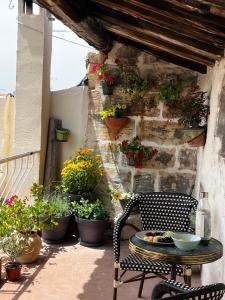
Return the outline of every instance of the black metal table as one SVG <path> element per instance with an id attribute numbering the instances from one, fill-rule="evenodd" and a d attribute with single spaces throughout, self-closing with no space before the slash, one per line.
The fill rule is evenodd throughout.
<path id="1" fill-rule="evenodd" d="M 183 251 L 179 249 L 174 246 L 160 246 L 138 239 L 135 235 L 130 238 L 129 247 L 130 251 L 135 254 L 154 261 L 158 261 L 171 264 L 171 279 L 176 280 L 176 265 L 192 266 L 193 265 L 200 265 L 216 261 L 223 256 L 223 246 L 217 239 L 211 238 L 209 243 L 207 246 L 199 244 L 195 250 L 189 251 Z M 187 284 L 191 285 L 191 268 L 189 267 L 185 273 L 185 280 Z"/>

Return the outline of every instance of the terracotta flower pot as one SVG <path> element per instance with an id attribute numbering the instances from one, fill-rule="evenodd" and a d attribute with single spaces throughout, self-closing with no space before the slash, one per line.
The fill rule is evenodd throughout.
<path id="1" fill-rule="evenodd" d="M 5 267 L 6 273 L 6 279 L 10 281 L 16 281 L 20 279 L 21 275 L 21 271 L 22 265 L 19 263 L 15 263 L 9 262 L 11 263 L 7 263 Z"/>
<path id="2" fill-rule="evenodd" d="M 39 254 L 42 247 L 42 244 L 40 236 L 36 233 L 34 233 L 27 236 L 27 237 L 29 241 L 29 246 L 27 246 L 24 252 L 24 254 L 16 258 L 16 261 L 22 264 L 26 264 L 35 262 L 37 259 Z"/>
<path id="3" fill-rule="evenodd" d="M 204 146 L 206 141 L 206 131 L 203 131 L 202 133 L 190 141 L 189 140 L 188 144 L 193 147 L 197 147 Z"/>
<path id="4" fill-rule="evenodd" d="M 205 146 L 206 134 L 206 129 L 204 128 L 183 128 L 178 130 L 178 135 L 180 139 L 183 143 L 187 143 L 192 146 L 195 147 Z"/>
<path id="5" fill-rule="evenodd" d="M 129 123 L 129 118 L 107 118 L 105 119 L 104 120 L 104 121 L 107 127 L 114 136 L 116 137 L 116 136 L 123 128 L 124 127 Z"/>

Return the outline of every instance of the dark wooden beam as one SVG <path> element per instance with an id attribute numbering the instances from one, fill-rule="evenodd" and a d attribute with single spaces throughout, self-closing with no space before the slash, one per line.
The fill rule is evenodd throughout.
<path id="1" fill-rule="evenodd" d="M 143 33 L 137 33 L 137 31 L 131 30 L 133 29 L 123 28 L 117 25 L 111 25 L 113 24 L 108 25 L 104 21 L 104 27 L 109 31 L 117 35 L 142 44 L 153 49 L 169 53 L 171 53 L 179 57 L 187 59 L 202 64 L 210 66 L 214 66 L 215 60 L 203 57 L 204 56 L 198 55 L 187 50 L 185 51 L 177 46 L 173 46 L 166 42 L 161 41 L 154 38 L 151 38 L 142 32 Z"/>
<path id="2" fill-rule="evenodd" d="M 144 51 L 161 59 L 167 62 L 189 69 L 193 71 L 196 71 L 200 73 L 205 74 L 207 73 L 207 66 L 198 63 L 179 57 L 175 56 L 172 54 L 161 51 L 156 50 L 139 43 L 130 40 L 113 34 L 113 38 L 119 42 L 139 49 L 139 50 Z"/>
<path id="3" fill-rule="evenodd" d="M 202 4 L 192 0 L 182 0 L 184 1 L 176 0 L 164 0 L 164 1 L 169 3 L 175 6 L 176 7 L 182 8 L 182 9 L 193 12 L 197 12 L 204 15 L 209 13 L 210 11 L 210 6 L 205 4 Z"/>
<path id="4" fill-rule="evenodd" d="M 162 28 L 153 24 L 149 24 L 148 22 L 138 20 L 135 18 L 126 15 L 122 13 L 112 11 L 107 8 L 97 8 L 93 6 L 91 10 L 94 15 L 98 18 L 106 23 L 108 27 L 112 25 L 118 25 L 122 28 L 129 28 L 138 33 L 142 33 L 146 34 L 150 38 L 154 38 L 160 41 L 164 41 L 176 46 L 185 51 L 187 50 L 200 55 L 216 60 L 220 59 L 224 55 L 224 50 L 218 48 L 192 39 L 191 37 L 186 37 Z"/>
<path id="5" fill-rule="evenodd" d="M 225 9 L 225 4 L 224 0 L 195 0 L 198 1 L 200 3 L 206 4 L 219 7 L 220 8 Z"/>
<path id="6" fill-rule="evenodd" d="M 112 48 L 113 43 L 111 38 L 109 34 L 105 30 L 98 21 L 93 18 L 87 15 L 86 9 L 82 10 L 83 5 L 86 1 L 82 4 L 82 0 L 76 1 L 70 1 L 56 0 L 58 1 L 50 0 L 37 0 L 41 5 L 47 9 L 56 17 L 60 20 L 79 36 L 81 38 L 88 42 L 89 44 L 98 50 L 104 52 L 109 52 Z"/>
<path id="7" fill-rule="evenodd" d="M 147 5 L 145 4 L 146 9 L 143 9 L 139 2 L 136 3 L 137 5 L 128 2 L 123 0 L 118 1 L 118 0 L 114 1 L 106 0 L 92 0 L 92 2 L 97 3 L 101 5 L 109 8 L 118 12 L 122 12 L 135 18 L 142 20 L 169 30 L 188 37 L 190 36 L 200 41 L 213 45 L 217 47 L 224 48 L 225 44 L 225 36 L 221 37 L 196 27 L 194 25 L 186 24 L 186 22 L 178 22 L 176 16 L 169 18 L 163 14 L 158 14 Z"/>

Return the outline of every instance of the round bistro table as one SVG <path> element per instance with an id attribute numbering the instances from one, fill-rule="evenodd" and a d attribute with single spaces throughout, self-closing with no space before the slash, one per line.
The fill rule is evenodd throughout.
<path id="1" fill-rule="evenodd" d="M 176 266 L 181 265 L 188 266 L 185 273 L 185 282 L 189 285 L 191 285 L 191 270 L 190 266 L 195 265 L 200 265 L 209 263 L 215 261 L 219 259 L 223 256 L 223 246 L 217 239 L 211 238 L 208 245 L 203 245 L 199 244 L 196 249 L 189 251 L 183 251 L 174 246 L 161 246 L 138 239 L 134 234 L 129 241 L 129 248 L 132 253 L 153 261 L 157 261 L 165 263 L 171 264 L 171 279 L 176 280 Z"/>

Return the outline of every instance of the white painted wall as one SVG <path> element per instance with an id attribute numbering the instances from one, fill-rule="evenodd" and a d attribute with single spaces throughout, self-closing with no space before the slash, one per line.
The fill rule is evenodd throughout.
<path id="1" fill-rule="evenodd" d="M 84 146 L 85 136 L 87 124 L 88 114 L 88 88 L 85 86 L 78 87 L 72 87 L 72 88 L 54 92 L 52 92 L 51 97 L 51 109 L 50 116 L 62 120 L 62 127 L 69 129 L 71 133 L 68 142 L 63 143 L 59 143 L 60 151 L 60 159 L 59 163 L 62 168 L 64 160 L 68 159 L 68 156 L 72 154 L 74 150 L 80 148 Z"/>
<path id="2" fill-rule="evenodd" d="M 49 116 L 50 102 L 50 75 L 51 53 L 51 41 L 52 23 L 48 18 L 47 10 L 40 9 L 40 15 L 25 15 L 23 11 L 23 1 L 19 0 L 18 5 L 18 31 L 17 54 L 16 110 L 15 123 L 15 131 L 14 154 L 20 154 L 36 150 L 40 150 L 40 156 L 35 162 L 34 168 L 29 175 L 30 181 L 26 183 L 21 194 L 27 194 L 31 184 L 35 181 L 37 182 L 42 181 L 44 168 Z"/>
<path id="3" fill-rule="evenodd" d="M 225 88 L 225 58 L 221 62 L 216 64 L 214 68 L 205 75 L 200 77 L 199 86 L 204 90 L 208 90 L 210 97 L 210 115 L 208 125 L 207 141 L 205 146 L 199 156 L 198 164 L 197 185 L 196 183 L 197 191 L 197 195 L 200 190 L 203 191 L 208 192 L 212 216 L 212 236 L 221 241 L 225 246 L 225 159 L 218 154 L 221 147 L 221 142 L 220 138 L 216 136 L 217 124 L 220 108 L 221 91 Z M 202 283 L 207 284 L 217 282 L 225 282 L 225 255 L 222 259 L 210 264 L 204 265 L 202 271 Z M 224 136 L 225 134 L 225 127 L 224 129 Z M 225 99 L 221 100 L 225 102 Z"/>

